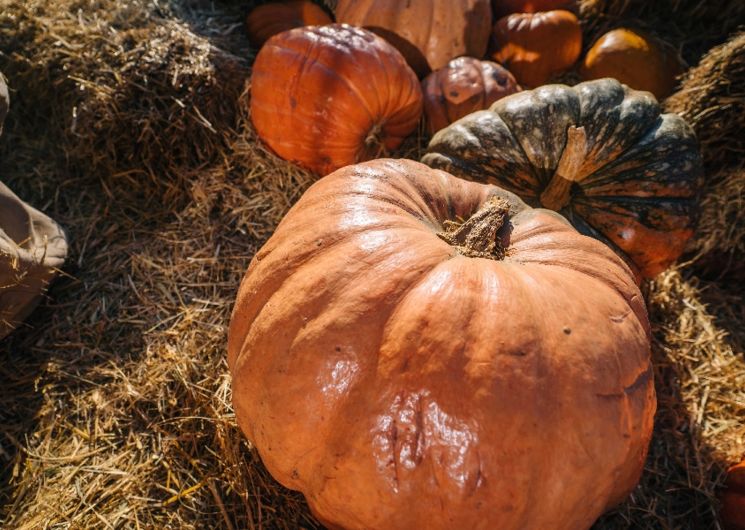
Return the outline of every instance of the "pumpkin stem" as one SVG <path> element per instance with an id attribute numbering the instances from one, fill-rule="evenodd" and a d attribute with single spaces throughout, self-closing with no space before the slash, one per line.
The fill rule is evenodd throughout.
<path id="1" fill-rule="evenodd" d="M 365 160 L 379 158 L 385 154 L 385 149 L 382 140 L 382 131 L 383 127 L 382 124 L 375 124 L 371 130 L 368 133 L 365 139 Z"/>
<path id="2" fill-rule="evenodd" d="M 573 183 L 581 180 L 580 170 L 586 158 L 587 152 L 587 139 L 584 127 L 570 126 L 567 132 L 567 142 L 556 170 L 551 180 L 540 196 L 540 204 L 546 208 L 557 211 L 565 207 L 571 201 L 571 188 Z"/>
<path id="3" fill-rule="evenodd" d="M 505 257 L 505 249 L 498 237 L 499 230 L 503 227 L 509 211 L 509 203 L 502 198 L 492 197 L 486 201 L 482 207 L 466 221 L 461 224 L 453 221 L 445 221 L 443 225 L 445 231 L 436 233 L 439 237 L 457 249 L 459 253 L 468 257 L 479 257 L 500 260 Z"/>

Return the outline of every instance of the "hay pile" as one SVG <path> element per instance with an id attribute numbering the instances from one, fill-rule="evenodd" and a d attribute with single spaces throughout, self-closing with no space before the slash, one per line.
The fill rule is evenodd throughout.
<path id="1" fill-rule="evenodd" d="M 0 526 L 4 528 L 316 528 L 302 498 L 273 482 L 238 430 L 232 413 L 225 355 L 226 328 L 237 286 L 252 255 L 311 181 L 310 176 L 266 153 L 257 141 L 245 114 L 247 93 L 240 94 L 252 59 L 240 27 L 242 7 L 208 0 L 118 2 L 114 0 L 0 0 L 0 65 L 15 92 L 4 138 L 0 142 L 0 177 L 29 202 L 47 212 L 69 230 L 72 247 L 65 277 L 53 287 L 49 300 L 28 323 L 0 346 Z M 745 450 L 744 307 L 733 286 L 700 280 L 689 271 L 672 271 L 649 286 L 659 403 L 656 432 L 644 479 L 631 500 L 597 524 L 596 528 L 715 528 L 715 493 L 725 466 Z M 419 139 L 412 139 L 405 149 L 417 158 Z"/>
<path id="2" fill-rule="evenodd" d="M 692 125 L 700 141 L 707 177 L 700 228 L 690 250 L 698 259 L 698 266 L 709 275 L 717 277 L 727 273 L 745 280 L 745 169 L 745 42 L 745 33 L 739 33 L 725 43 L 710 50 L 696 67 L 689 70 L 682 80 L 680 90 L 665 101 L 665 110 L 680 114 Z"/>
<path id="3" fill-rule="evenodd" d="M 666 0 L 579 0 L 581 17 L 583 21 L 585 40 L 584 45 L 589 47 L 600 34 L 620 25 L 631 26 L 646 30 L 657 35 L 673 45 L 681 54 L 682 58 L 691 65 L 697 64 L 701 56 L 712 47 L 722 43 L 740 26 L 745 25 L 745 2 L 738 1 Z"/>

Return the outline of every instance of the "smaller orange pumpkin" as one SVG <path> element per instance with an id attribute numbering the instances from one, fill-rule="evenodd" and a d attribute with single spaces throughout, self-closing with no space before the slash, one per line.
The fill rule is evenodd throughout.
<path id="1" fill-rule="evenodd" d="M 434 133 L 455 121 L 475 111 L 486 109 L 493 103 L 503 97 L 519 91 L 520 88 L 512 74 L 507 70 L 494 62 L 484 61 L 469 57 L 461 57 L 451 61 L 444 67 L 428 75 L 422 83 L 424 95 L 424 107 L 430 133 Z"/>
<path id="2" fill-rule="evenodd" d="M 493 10 L 497 18 L 514 13 L 533 13 L 561 9 L 565 9 L 573 11 L 576 9 L 576 0 L 492 0 Z"/>
<path id="3" fill-rule="evenodd" d="M 612 77 L 632 88 L 651 92 L 659 99 L 666 97 L 674 90 L 677 76 L 682 73 L 683 67 L 680 59 L 670 46 L 640 32 L 624 28 L 619 28 L 606 33 L 595 42 L 585 57 L 581 70 L 582 78 L 587 80 Z"/>
<path id="4" fill-rule="evenodd" d="M 745 459 L 742 462 L 729 469 L 726 484 L 726 489 L 721 497 L 722 506 L 720 514 L 725 530 L 745 530 Z"/>
<path id="5" fill-rule="evenodd" d="M 261 5 L 253 9 L 247 17 L 246 24 L 250 41 L 255 47 L 261 47 L 268 39 L 277 34 L 295 28 L 310 25 L 325 25 L 333 22 L 330 16 L 318 5 L 308 0 L 286 0 L 288 1 L 277 2 Z"/>
<path id="6" fill-rule="evenodd" d="M 514 75 L 520 84 L 530 87 L 536 87 L 546 83 L 555 75 L 568 69 L 576 62 L 580 55 L 582 44 L 582 35 L 579 21 L 573 13 L 565 10 L 554 10 L 540 13 L 516 13 L 502 18 L 494 25 L 493 36 L 495 50 L 493 57 L 496 61 L 506 66 Z"/>
<path id="7" fill-rule="evenodd" d="M 277 155 L 322 175 L 348 165 L 375 158 L 398 147 L 408 135 L 416 129 L 422 113 L 422 95 L 419 80 L 398 51 L 381 37 L 369 31 L 343 24 L 297 28 L 274 35 L 259 51 L 253 66 L 250 109 L 252 122 L 259 136 Z"/>

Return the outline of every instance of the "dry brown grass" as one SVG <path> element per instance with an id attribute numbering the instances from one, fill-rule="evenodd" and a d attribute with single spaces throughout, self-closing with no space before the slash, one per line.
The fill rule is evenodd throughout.
<path id="1" fill-rule="evenodd" d="M 64 528 L 316 528 L 301 497 L 274 483 L 239 432 L 233 418 L 224 348 L 226 328 L 235 292 L 249 260 L 312 178 L 261 149 L 246 117 L 247 94 L 239 95 L 252 59 L 240 27 L 242 6 L 197 0 L 121 2 L 109 0 L 0 0 L 0 65 L 15 91 L 5 136 L 0 141 L 0 176 L 18 193 L 62 223 L 71 232 L 71 258 L 45 305 L 0 348 L 0 527 L 13 529 Z M 659 402 L 656 433 L 643 481 L 631 500 L 597 524 L 597 528 L 715 528 L 715 495 L 725 465 L 745 451 L 745 362 L 743 358 L 745 306 L 737 286 L 703 281 L 684 270 L 667 273 L 649 287 Z M 416 158 L 422 139 L 411 139 L 404 153 Z"/>
<path id="2" fill-rule="evenodd" d="M 680 89 L 664 102 L 666 110 L 680 114 L 693 126 L 700 143 L 707 176 L 703 199 L 703 209 L 698 233 L 692 242 L 690 251 L 698 256 L 698 266 L 709 275 L 716 277 L 723 274 L 733 275 L 745 280 L 745 190 L 745 52 L 745 32 L 733 36 L 730 40 L 710 50 L 695 67 L 690 69 L 683 78 Z"/>

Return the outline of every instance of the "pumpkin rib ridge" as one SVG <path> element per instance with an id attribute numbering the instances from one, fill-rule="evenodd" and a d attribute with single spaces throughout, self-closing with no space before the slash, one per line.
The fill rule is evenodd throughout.
<path id="1" fill-rule="evenodd" d="M 630 302 L 625 295 L 617 286 L 602 279 L 599 273 L 589 268 L 578 269 L 572 265 L 559 262 L 555 262 L 544 260 L 540 263 L 533 260 L 525 260 L 524 263 L 537 263 L 549 267 L 555 267 L 576 272 L 580 274 L 585 275 L 599 281 L 604 285 L 615 291 L 618 295 L 622 297 L 629 308 L 639 319 L 640 317 L 636 310 L 631 306 Z M 646 311 L 643 316 L 647 317 Z M 630 270 L 629 274 L 633 276 Z M 576 265 L 580 265 L 579 261 Z M 624 266 L 628 267 L 624 262 Z"/>
<path id="2" fill-rule="evenodd" d="M 329 251 L 336 250 L 339 245 L 348 241 L 349 238 L 370 230 L 370 225 L 358 227 L 356 230 L 348 230 L 337 239 L 322 248 L 321 250 L 315 249 L 307 255 L 307 259 L 292 263 L 292 267 L 275 267 L 274 274 L 287 271 L 291 268 L 295 269 L 302 265 L 305 266 L 319 258 L 325 256 Z M 246 328 L 244 342 L 238 350 L 240 354 L 251 333 L 253 327 L 263 310 L 273 297 L 282 287 L 297 272 L 290 272 L 275 284 L 271 276 L 260 284 L 260 286 L 266 286 L 266 289 L 273 290 L 273 294 L 265 298 L 264 303 L 254 312 L 251 324 Z M 401 226 L 389 226 L 383 230 L 390 229 L 401 229 Z M 278 247 L 274 247 L 271 252 L 277 252 Z M 253 296 L 258 296 L 258 292 Z"/>
<path id="3" fill-rule="evenodd" d="M 276 47 L 281 50 L 286 50 L 303 59 L 303 65 L 296 79 L 297 84 L 305 73 L 307 75 L 306 64 L 310 64 L 311 67 L 319 66 L 327 73 L 342 82 L 347 88 L 351 94 L 354 94 L 372 121 L 374 121 L 374 115 L 368 105 L 367 101 L 353 85 L 347 77 L 340 75 L 336 68 L 328 65 L 320 59 L 322 50 L 318 45 L 318 40 L 313 40 L 311 49 L 306 53 L 301 54 L 295 50 L 289 50 L 288 48 Z M 378 56 L 378 50 L 376 47 L 374 55 Z M 315 52 L 315 56 L 311 58 L 311 52 Z M 383 68 L 387 76 L 387 69 Z M 290 114 L 296 111 L 288 111 Z"/>

